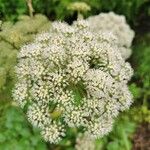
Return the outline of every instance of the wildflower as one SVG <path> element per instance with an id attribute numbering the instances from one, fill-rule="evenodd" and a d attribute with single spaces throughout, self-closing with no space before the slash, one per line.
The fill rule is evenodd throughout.
<path id="1" fill-rule="evenodd" d="M 111 131 L 114 119 L 118 116 L 119 112 L 129 108 L 132 102 L 132 96 L 127 88 L 127 84 L 132 75 L 132 67 L 122 58 L 112 35 L 112 37 L 107 32 L 99 34 L 91 32 L 88 22 L 80 20 L 75 22 L 71 27 L 65 23 L 57 22 L 52 23 L 52 26 L 49 32 L 38 35 L 33 43 L 23 46 L 18 56 L 18 63 L 16 67 L 17 81 L 13 93 L 14 100 L 20 105 L 25 108 L 29 121 L 36 127 L 40 128 L 43 138 L 51 143 L 58 143 L 63 138 L 68 127 L 80 127 L 84 128 L 85 133 L 89 135 L 89 137 L 95 139 L 103 136 Z"/>

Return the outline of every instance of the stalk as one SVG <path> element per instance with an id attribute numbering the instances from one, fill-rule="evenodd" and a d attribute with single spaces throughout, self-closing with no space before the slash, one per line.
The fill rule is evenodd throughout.
<path id="1" fill-rule="evenodd" d="M 30 17 L 33 17 L 33 14 L 34 10 L 32 4 L 32 0 L 26 0 L 26 1 L 28 8 Z"/>

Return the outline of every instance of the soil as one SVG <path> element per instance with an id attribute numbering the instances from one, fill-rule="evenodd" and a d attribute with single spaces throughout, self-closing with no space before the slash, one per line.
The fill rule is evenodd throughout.
<path id="1" fill-rule="evenodd" d="M 142 123 L 137 129 L 137 130 L 133 138 L 133 149 L 131 150 L 150 150 L 150 123 Z"/>

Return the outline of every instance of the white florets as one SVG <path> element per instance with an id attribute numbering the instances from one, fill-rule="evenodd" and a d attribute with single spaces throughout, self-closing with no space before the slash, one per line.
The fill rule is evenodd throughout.
<path id="1" fill-rule="evenodd" d="M 114 37 L 106 32 L 99 34 L 91 32 L 88 23 L 83 20 L 75 22 L 72 26 L 59 22 L 52 23 L 52 26 L 49 32 L 38 35 L 33 43 L 28 45 L 23 46 L 18 56 L 18 63 L 16 67 L 17 81 L 13 94 L 14 100 L 20 105 L 25 108 L 29 121 L 35 126 L 41 128 L 41 133 L 45 140 L 54 143 L 58 143 L 65 134 L 65 129 L 68 127 L 79 127 L 83 128 L 86 134 L 93 139 L 101 137 L 111 131 L 114 118 L 119 114 L 119 112 L 129 108 L 132 102 L 132 96 L 127 88 L 127 84 L 131 77 L 133 72 L 131 66 L 123 60 L 114 39 Z"/>
<path id="2" fill-rule="evenodd" d="M 45 141 L 49 142 L 50 140 L 51 143 L 55 143 L 55 144 L 59 142 L 61 139 L 61 137 L 65 136 L 65 131 L 62 126 L 62 125 L 57 124 L 59 123 L 56 124 L 55 122 L 53 123 L 49 126 L 45 127 L 41 132 L 41 134 L 43 137 Z"/>
<path id="3" fill-rule="evenodd" d="M 33 103 L 33 104 L 29 106 L 27 112 L 27 116 L 29 120 L 32 124 L 33 125 L 36 127 L 43 128 L 46 126 L 50 125 L 51 121 L 50 117 L 49 116 L 49 111 L 47 105 L 43 104 L 39 104 Z"/>
<path id="4" fill-rule="evenodd" d="M 112 12 L 108 12 L 110 13 L 101 13 L 98 15 L 89 17 L 87 20 L 89 22 L 91 30 L 94 32 L 104 31 L 109 32 L 115 35 L 117 39 L 116 40 L 117 45 L 118 43 L 119 49 L 123 58 L 126 59 L 131 55 L 131 51 L 130 47 L 132 43 L 132 41 L 134 37 L 134 31 L 130 29 L 129 25 L 128 25 L 124 16 L 122 15 L 118 15 Z"/>

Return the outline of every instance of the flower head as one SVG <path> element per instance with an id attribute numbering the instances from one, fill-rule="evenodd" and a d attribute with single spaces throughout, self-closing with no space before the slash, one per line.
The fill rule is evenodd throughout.
<path id="1" fill-rule="evenodd" d="M 52 23 L 52 26 L 49 32 L 38 35 L 33 43 L 23 46 L 18 56 L 18 63 L 16 67 L 17 81 L 13 94 L 14 100 L 23 107 L 25 107 L 29 121 L 35 126 L 41 128 L 41 133 L 44 139 L 52 143 L 56 143 L 60 141 L 63 136 L 65 136 L 65 131 L 67 127 L 80 127 L 84 128 L 85 133 L 89 135 L 92 138 L 99 138 L 111 131 L 112 125 L 115 117 L 122 111 L 128 108 L 132 102 L 132 97 L 127 87 L 127 83 L 130 79 L 132 75 L 132 71 L 131 66 L 123 60 L 112 35 L 105 33 L 97 34 L 90 31 L 88 23 L 82 19 L 70 26 L 65 23 L 57 22 Z"/>
<path id="2" fill-rule="evenodd" d="M 110 13 L 101 13 L 98 15 L 89 17 L 87 20 L 89 22 L 91 30 L 94 32 L 104 31 L 109 33 L 109 32 L 115 35 L 117 39 L 115 40 L 117 44 L 119 47 L 119 49 L 123 58 L 127 59 L 131 54 L 131 50 L 130 47 L 132 43 L 132 41 L 134 37 L 134 31 L 130 29 L 130 27 L 127 23 L 125 17 L 121 15 L 118 15 L 112 12 L 108 12 Z"/>

